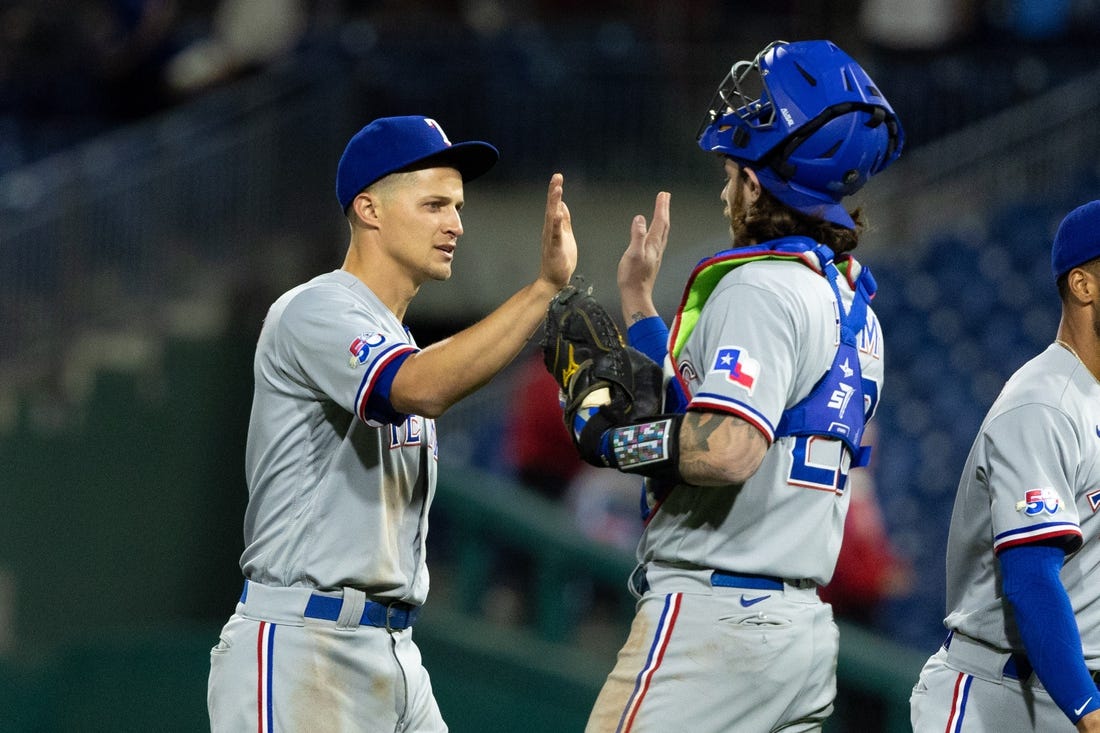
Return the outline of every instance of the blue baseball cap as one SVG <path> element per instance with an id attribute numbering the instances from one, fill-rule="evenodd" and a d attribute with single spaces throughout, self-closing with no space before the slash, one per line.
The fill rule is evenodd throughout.
<path id="1" fill-rule="evenodd" d="M 1070 270 L 1100 256 L 1100 201 L 1092 201 L 1073 210 L 1062 221 L 1055 236 L 1051 252 L 1052 272 L 1056 281 Z"/>
<path id="2" fill-rule="evenodd" d="M 356 196 L 367 187 L 387 175 L 411 167 L 430 167 L 436 165 L 456 168 L 466 182 L 486 173 L 499 160 L 499 151 L 493 146 L 480 140 L 452 144 L 439 124 L 431 118 L 420 116 L 396 116 L 376 119 L 357 132 L 349 141 L 339 161 L 336 179 L 336 195 L 342 209 L 346 211 Z"/>

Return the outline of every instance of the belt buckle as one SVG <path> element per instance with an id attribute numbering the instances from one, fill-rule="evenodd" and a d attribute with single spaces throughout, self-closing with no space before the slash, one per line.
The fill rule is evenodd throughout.
<path id="1" fill-rule="evenodd" d="M 401 630 L 403 629 L 395 629 L 391 623 L 394 615 L 402 609 L 397 608 L 397 601 L 392 601 L 385 605 L 385 628 L 387 632 L 392 632 Z"/>
<path id="2" fill-rule="evenodd" d="M 399 631 L 412 627 L 418 607 L 399 600 L 394 600 L 384 604 L 385 628 L 388 632 Z M 395 619 L 399 626 L 394 625 Z"/>

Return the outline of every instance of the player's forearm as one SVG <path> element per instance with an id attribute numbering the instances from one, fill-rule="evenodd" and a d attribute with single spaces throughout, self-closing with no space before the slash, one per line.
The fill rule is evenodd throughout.
<path id="1" fill-rule="evenodd" d="M 482 320 L 452 336 L 429 346 L 406 360 L 395 377 L 390 397 L 392 405 L 401 412 L 433 418 L 439 416 L 460 400 L 486 384 L 518 355 L 542 322 L 548 303 L 556 292 L 553 284 L 540 279 L 519 291 Z"/>
<path id="2" fill-rule="evenodd" d="M 705 412 L 687 412 L 680 433 L 680 473 L 686 483 L 699 486 L 736 485 L 744 483 L 758 469 L 767 449 L 767 441 L 758 430 L 746 422 L 735 417 Z"/>
<path id="3" fill-rule="evenodd" d="M 649 292 L 632 292 L 625 290 L 620 290 L 620 299 L 623 318 L 625 323 L 628 327 L 647 318 L 659 315 Z"/>

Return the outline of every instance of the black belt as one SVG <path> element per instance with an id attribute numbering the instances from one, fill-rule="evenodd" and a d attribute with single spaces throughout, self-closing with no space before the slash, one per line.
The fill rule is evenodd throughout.
<path id="1" fill-rule="evenodd" d="M 1009 657 L 1004 666 L 1002 671 L 1004 676 L 1021 681 L 1029 680 L 1034 670 L 1025 654 L 1013 653 Z"/>

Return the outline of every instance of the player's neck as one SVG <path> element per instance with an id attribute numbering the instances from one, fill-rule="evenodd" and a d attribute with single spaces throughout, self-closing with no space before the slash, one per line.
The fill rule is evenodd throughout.
<path id="1" fill-rule="evenodd" d="M 1078 322 L 1082 319 L 1071 319 L 1063 318 L 1058 330 L 1055 342 L 1069 351 L 1089 370 L 1096 379 L 1100 382 L 1100 337 L 1090 323 L 1086 324 Z"/>
<path id="2" fill-rule="evenodd" d="M 410 302 L 419 290 L 419 285 L 410 281 L 392 268 L 386 266 L 385 262 L 374 262 L 362 257 L 358 248 L 350 247 L 341 269 L 354 275 L 369 288 L 402 323 Z"/>

